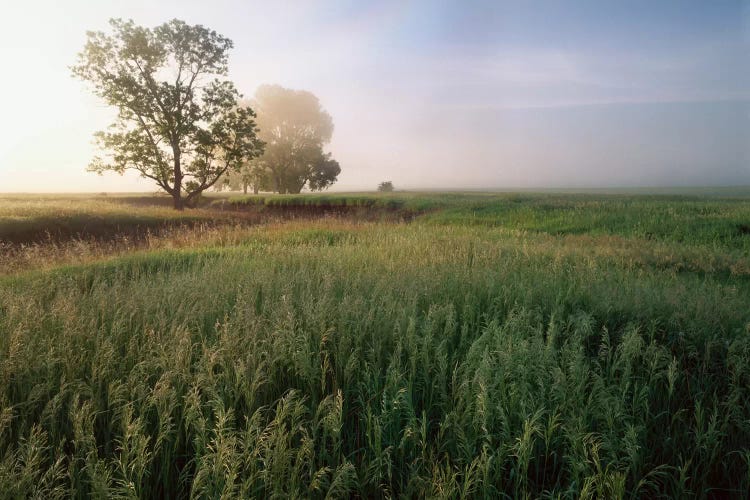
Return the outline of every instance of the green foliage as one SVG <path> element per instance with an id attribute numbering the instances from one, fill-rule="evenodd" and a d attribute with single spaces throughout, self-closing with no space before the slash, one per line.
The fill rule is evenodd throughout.
<path id="1" fill-rule="evenodd" d="M 95 172 L 135 170 L 143 177 L 151 179 L 162 189 L 173 197 L 175 208 L 181 209 L 186 204 L 190 205 L 203 191 L 211 187 L 229 170 L 238 170 L 243 163 L 259 155 L 263 144 L 256 136 L 255 115 L 250 108 L 237 106 L 240 96 L 231 81 L 224 79 L 228 71 L 228 51 L 233 46 L 230 40 L 200 25 L 191 26 L 179 20 L 172 20 L 153 29 L 140 27 L 129 21 L 113 19 L 110 23 L 114 33 L 89 32 L 87 42 L 72 70 L 74 75 L 92 84 L 96 94 L 108 104 L 118 108 L 118 117 L 108 131 L 95 134 L 98 144 L 110 156 L 95 158 L 89 169 Z"/>
<path id="2" fill-rule="evenodd" d="M 317 97 L 310 92 L 287 89 L 277 85 L 264 85 L 259 87 L 251 104 L 258 114 L 259 134 L 266 146 L 260 162 L 265 175 L 256 175 L 256 180 L 262 190 L 283 193 L 299 193 L 305 186 L 314 191 L 324 190 L 335 182 L 341 170 L 338 162 L 322 149 L 330 142 L 333 131 L 332 117 L 322 108 Z"/>
<path id="3" fill-rule="evenodd" d="M 377 190 L 379 192 L 391 192 L 395 189 L 394 188 L 392 181 L 384 181 L 379 184 Z"/>
<path id="4" fill-rule="evenodd" d="M 222 191 L 226 189 L 233 191 L 243 191 L 246 195 L 249 187 L 256 195 L 261 189 L 268 190 L 270 184 L 268 171 L 262 158 L 257 158 L 248 162 L 244 163 L 238 171 L 228 171 L 222 180 L 214 186 L 217 191 Z"/>
<path id="5" fill-rule="evenodd" d="M 307 187 L 312 191 L 321 191 L 331 186 L 336 180 L 341 171 L 338 161 L 332 158 L 330 153 L 326 153 L 318 156 L 312 162 L 307 181 Z"/>
<path id="6" fill-rule="evenodd" d="M 715 238 L 715 227 L 699 225 L 689 239 L 678 240 L 669 228 L 650 239 L 640 237 L 634 212 L 648 228 L 670 207 L 672 216 L 708 210 L 717 226 L 746 214 L 747 200 L 613 199 L 609 201 L 559 197 L 559 208 L 593 224 L 585 233 L 522 228 L 538 219 L 520 217 L 505 204 L 525 203 L 533 214 L 556 198 L 530 197 L 521 202 L 499 196 L 430 194 L 398 196 L 351 195 L 247 197 L 245 203 L 355 203 L 373 206 L 390 201 L 430 210 L 411 224 L 375 224 L 322 221 L 241 229 L 236 240 L 206 241 L 203 248 L 136 253 L 98 263 L 0 279 L 0 490 L 10 497 L 256 497 L 627 498 L 744 497 L 750 489 L 750 271 L 746 249 L 738 240 Z M 482 199 L 508 221 L 467 223 Z M 573 215 L 555 219 L 547 228 L 562 227 Z"/>

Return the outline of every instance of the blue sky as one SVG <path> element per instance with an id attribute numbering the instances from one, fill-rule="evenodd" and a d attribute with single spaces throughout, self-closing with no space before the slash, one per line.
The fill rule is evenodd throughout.
<path id="1" fill-rule="evenodd" d="M 342 164 L 340 189 L 367 189 L 388 178 L 403 188 L 471 187 L 476 188 L 750 184 L 750 5 L 743 1 L 657 2 L 627 1 L 526 2 L 390 1 L 383 2 L 305 1 L 276 2 L 228 1 L 74 1 L 59 3 L 47 0 L 2 7 L 7 26 L 0 35 L 0 53 L 17 75 L 0 83 L 0 105 L 6 110 L 0 132 L 0 191 L 61 190 L 84 191 L 149 190 L 150 184 L 131 177 L 95 176 L 84 171 L 92 153 L 91 132 L 106 127 L 112 112 L 88 93 L 85 85 L 72 79 L 67 69 L 84 43 L 85 30 L 105 29 L 108 17 L 124 17 L 152 26 L 174 17 L 208 26 L 235 40 L 230 60 L 231 77 L 248 96 L 263 82 L 313 91 L 332 115 L 336 128 L 330 149 Z"/>

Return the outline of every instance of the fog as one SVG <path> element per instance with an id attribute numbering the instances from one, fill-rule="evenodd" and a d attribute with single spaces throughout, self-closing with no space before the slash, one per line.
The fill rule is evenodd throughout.
<path id="1" fill-rule="evenodd" d="M 153 191 L 155 186 L 134 176 L 96 175 L 84 171 L 93 153 L 91 133 L 106 128 L 114 114 L 81 82 L 71 78 L 69 68 L 83 45 L 86 30 L 106 30 L 109 17 L 130 18 L 152 27 L 174 17 L 210 27 L 234 40 L 229 74 L 243 94 L 251 96 L 260 84 L 272 83 L 313 92 L 333 118 L 335 129 L 329 148 L 343 169 L 334 190 L 372 189 L 382 180 L 392 180 L 399 189 L 485 189 L 750 184 L 750 9 L 747 2 L 630 2 L 605 6 L 603 2 L 413 2 L 403 1 L 376 2 L 239 2 L 116 1 L 20 2 L 0 7 L 7 28 L 0 33 L 0 54 L 8 69 L 0 85 L 0 191 Z"/>

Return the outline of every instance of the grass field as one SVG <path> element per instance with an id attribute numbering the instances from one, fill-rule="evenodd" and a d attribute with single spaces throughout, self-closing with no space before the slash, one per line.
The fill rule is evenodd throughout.
<path id="1" fill-rule="evenodd" d="M 460 498 L 747 498 L 750 494 L 750 196 L 517 193 L 414 193 L 410 194 L 223 198 L 182 214 L 133 200 L 8 198 L 0 199 L 0 238 L 5 265 L 0 266 L 0 492 L 4 497 L 279 498 L 417 497 Z M 82 217 L 117 226 L 110 234 L 83 223 L 52 238 L 30 236 Z M 138 240 L 131 235 L 169 227 Z"/>

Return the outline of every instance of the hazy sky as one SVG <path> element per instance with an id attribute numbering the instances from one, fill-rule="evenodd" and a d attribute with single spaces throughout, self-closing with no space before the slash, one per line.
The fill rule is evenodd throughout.
<path id="1" fill-rule="evenodd" d="M 273 83 L 314 92 L 334 118 L 335 130 L 330 149 L 343 166 L 337 189 L 372 189 L 380 180 L 392 180 L 398 188 L 469 188 L 715 185 L 750 184 L 750 1 L 465 1 L 315 1 L 63 1 L 3 0 L 0 4 L 0 58 L 5 66 L 0 81 L 0 191 L 154 191 L 153 184 L 132 176 L 94 175 L 84 170 L 94 152 L 91 133 L 107 126 L 113 114 L 83 83 L 72 78 L 68 69 L 85 42 L 85 31 L 107 29 L 109 17 L 129 18 L 151 27 L 173 18 L 208 26 L 236 42 L 230 57 L 230 75 L 242 92 L 251 96 L 259 84 Z"/>

